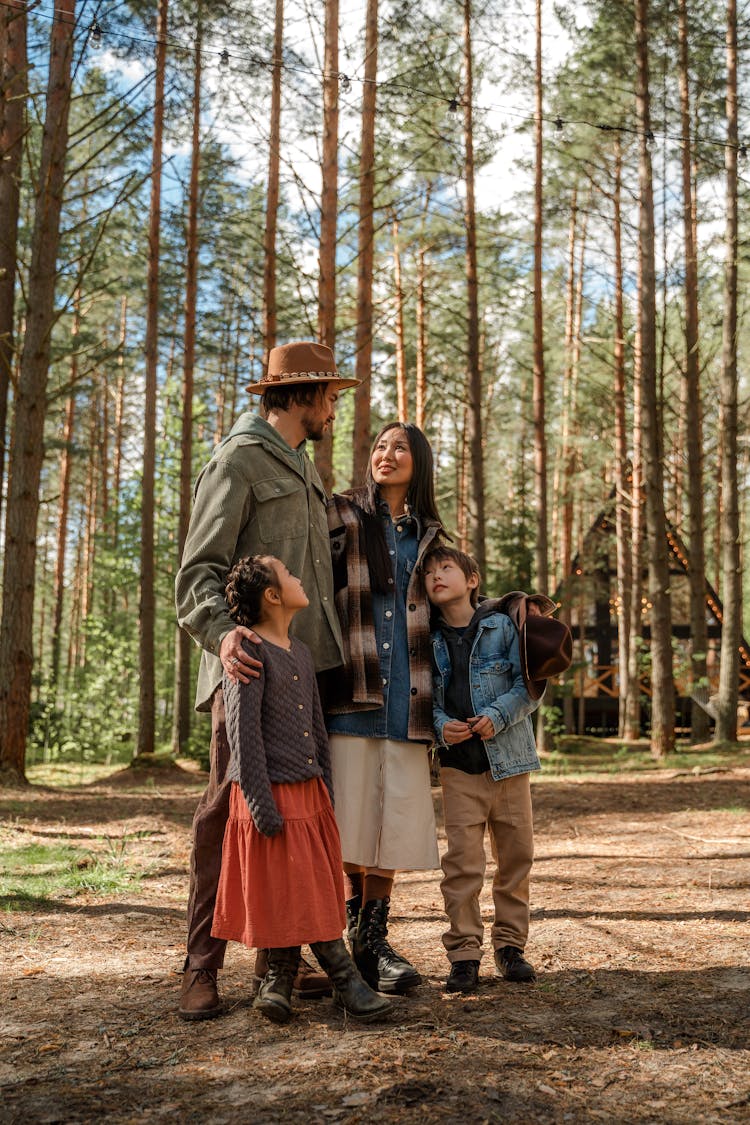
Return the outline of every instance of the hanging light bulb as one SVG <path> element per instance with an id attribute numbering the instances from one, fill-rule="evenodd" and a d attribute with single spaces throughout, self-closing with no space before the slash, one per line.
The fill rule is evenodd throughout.
<path id="1" fill-rule="evenodd" d="M 340 83 L 341 91 L 348 94 L 351 89 L 351 81 L 346 73 L 341 72 L 338 76 Z"/>
<path id="2" fill-rule="evenodd" d="M 230 57 L 228 51 L 225 47 L 220 53 L 219 58 L 219 65 L 224 68 L 228 66 Z"/>
<path id="3" fill-rule="evenodd" d="M 103 32 L 98 20 L 94 19 L 90 27 L 88 41 L 90 46 L 94 49 L 100 49 L 102 42 Z"/>
<path id="4" fill-rule="evenodd" d="M 558 114 L 553 121 L 552 143 L 556 145 L 565 146 L 569 138 L 569 130 L 566 121 Z"/>

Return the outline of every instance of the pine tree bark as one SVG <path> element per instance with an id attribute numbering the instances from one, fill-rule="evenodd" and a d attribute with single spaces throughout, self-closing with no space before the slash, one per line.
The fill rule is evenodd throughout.
<path id="1" fill-rule="evenodd" d="M 640 653 L 643 637 L 643 568 L 645 533 L 644 524 L 645 513 L 643 479 L 643 418 L 642 401 L 643 381 L 641 375 L 642 357 L 640 320 L 636 318 L 633 384 L 633 414 L 631 490 L 631 589 L 628 661 L 628 683 L 626 704 L 624 737 L 628 740 L 639 739 L 641 729 L 641 666 Z M 637 265 L 637 292 L 639 305 L 642 289 L 642 263 L 639 257 Z"/>
<path id="2" fill-rule="evenodd" d="M 624 737 L 627 726 L 627 702 L 630 694 L 639 705 L 639 686 L 637 678 L 631 680 L 629 674 L 632 584 L 633 573 L 631 549 L 631 527 L 627 499 L 629 492 L 627 454 L 625 342 L 623 280 L 621 196 L 622 192 L 622 156 L 619 134 L 615 140 L 615 154 L 613 208 L 613 222 L 615 285 L 615 336 L 613 352 L 614 370 L 615 456 L 615 511 L 617 578 L 618 660 L 618 730 L 620 737 Z M 631 503 L 635 502 L 631 491 Z"/>
<path id="3" fill-rule="evenodd" d="M 339 0 L 325 0 L 322 174 L 318 301 L 318 334 L 320 342 L 335 351 L 336 335 L 336 263 L 338 184 L 338 125 L 339 65 L 338 58 Z M 315 464 L 325 488 L 330 493 L 334 486 L 333 457 L 333 434 L 329 432 L 314 447 Z"/>
<path id="4" fill-rule="evenodd" d="M 367 0 L 364 78 L 362 100 L 359 184 L 358 254 L 356 318 L 356 349 L 355 376 L 362 382 L 355 388 L 353 443 L 352 482 L 356 484 L 364 482 L 369 456 L 370 439 L 373 312 L 372 296 L 374 241 L 375 121 L 378 41 L 378 0 Z"/>
<path id="5" fill-rule="evenodd" d="M 636 0 L 635 17 L 637 68 L 636 106 L 639 135 L 639 256 L 642 280 L 639 310 L 641 347 L 642 417 L 648 560 L 651 637 L 650 641 L 652 701 L 651 730 L 651 753 L 657 760 L 674 749 L 675 735 L 674 691 L 672 673 L 671 620 L 668 559 L 663 489 L 661 414 L 657 397 L 655 239 L 652 169 L 648 141 L 651 132 L 649 72 L 648 0 Z"/>
<path id="6" fill-rule="evenodd" d="M 465 157 L 464 161 L 465 203 L 467 310 L 467 414 L 466 437 L 471 467 L 471 488 L 467 490 L 466 498 L 470 550 L 477 561 L 481 574 L 486 575 L 485 501 L 484 490 L 484 457 L 482 441 L 482 380 L 480 362 L 480 330 L 479 321 L 473 126 L 473 77 L 472 10 L 471 0 L 464 0 L 463 40 L 464 92 L 463 96 Z"/>
<path id="7" fill-rule="evenodd" d="M 60 457 L 58 518 L 57 522 L 53 620 L 51 644 L 51 674 L 52 690 L 55 691 L 58 684 L 64 599 L 66 550 L 72 471 L 72 455 L 78 369 L 76 342 L 80 328 L 80 293 L 78 289 L 74 295 L 73 308 L 71 368 L 70 372 L 71 390 L 67 400 L 63 433 L 63 446 Z"/>
<path id="8" fill-rule="evenodd" d="M 535 468 L 536 528 L 535 561 L 537 590 L 546 593 L 548 586 L 547 471 L 546 423 L 545 418 L 545 369 L 543 323 L 542 263 L 543 211 L 543 86 L 542 63 L 542 0 L 536 0 L 535 113 L 534 269 L 533 273 L 534 315 L 533 369 L 534 464 Z"/>
<path id="9" fill-rule="evenodd" d="M 14 313 L 22 151 L 26 122 L 26 102 L 28 94 L 26 33 L 27 29 L 26 0 L 8 0 L 7 5 L 0 5 L 0 515 L 2 507 L 2 484 L 6 460 L 6 433 L 9 390 L 15 358 Z"/>
<path id="10" fill-rule="evenodd" d="M 147 315 L 145 351 L 144 437 L 141 506 L 141 549 L 139 627 L 139 722 L 135 757 L 155 752 L 155 552 L 154 537 L 156 421 L 161 203 L 161 176 L 164 112 L 164 93 L 168 23 L 168 0 L 159 0 L 157 14 L 156 66 L 149 225 L 149 253 L 147 283 Z"/>
<path id="11" fill-rule="evenodd" d="M 690 621 L 691 647 L 691 685 L 705 682 L 707 671 L 706 657 L 708 645 L 705 593 L 705 546 L 703 480 L 703 419 L 699 359 L 699 319 L 697 247 L 694 239 L 696 211 L 693 191 L 691 117 L 689 84 L 688 16 L 686 0 L 678 0 L 679 76 L 681 111 L 684 246 L 685 252 L 685 303 L 686 367 L 684 385 L 688 483 Z M 691 705 L 691 741 L 699 743 L 707 740 L 709 732 L 708 715 L 694 699 Z"/>
<path id="12" fill-rule="evenodd" d="M 124 351 L 127 334 L 127 296 L 123 295 L 121 299 L 119 343 L 117 355 L 117 373 L 115 389 L 115 407 L 113 429 L 114 440 L 112 482 L 113 506 L 112 531 L 111 542 L 116 551 L 119 540 L 119 520 L 122 455 L 124 432 L 125 379 L 124 360 Z"/>
<path id="13" fill-rule="evenodd" d="M 269 148 L 269 158 L 264 239 L 263 353 L 263 372 L 267 370 L 269 352 L 276 345 L 277 327 L 276 294 L 276 249 L 277 217 L 279 201 L 280 148 L 281 100 L 281 84 L 283 52 L 284 0 L 275 0 L 275 22 Z"/>
<path id="14" fill-rule="evenodd" d="M 71 96 L 71 65 L 75 24 L 75 0 L 57 0 L 56 17 L 52 25 L 46 105 L 31 241 L 28 283 L 28 309 L 15 403 L 14 441 L 10 464 L 10 482 L 6 519 L 5 567 L 0 634 L 0 777 L 10 782 L 25 780 L 25 756 L 29 718 L 33 656 L 33 613 L 39 492 L 44 449 L 44 425 L 57 273 L 57 264 Z"/>
<path id="15" fill-rule="evenodd" d="M 723 613 L 718 708 L 715 736 L 717 741 L 736 740 L 739 666 L 739 647 L 742 617 L 742 590 L 737 451 L 738 422 L 737 351 L 737 290 L 738 212 L 737 162 L 738 154 L 737 51 L 737 23 L 736 0 L 728 0 L 726 8 L 726 41 L 727 75 L 726 100 L 727 135 L 725 150 L 726 193 L 725 262 L 723 337 L 720 388 L 721 409 L 720 424 L 723 440 L 721 473 L 722 487 L 722 511 L 721 524 Z"/>
<path id="16" fill-rule="evenodd" d="M 398 218 L 394 215 L 392 228 L 393 236 L 395 320 L 395 344 L 397 399 L 397 414 L 399 421 L 409 422 L 408 395 L 404 321 L 404 304 Z"/>
<path id="17" fill-rule="evenodd" d="M 194 53 L 192 148 L 188 203 L 184 347 L 179 484 L 179 509 L 177 533 L 177 566 L 181 559 L 188 529 L 191 505 L 193 434 L 193 403 L 198 277 L 198 223 L 201 144 L 200 135 L 201 113 L 202 45 L 202 6 L 199 1 L 197 13 Z M 172 753 L 177 757 L 185 752 L 190 733 L 191 711 L 191 664 L 192 640 L 184 630 L 176 625 L 175 638 L 175 670 L 172 727 Z"/>

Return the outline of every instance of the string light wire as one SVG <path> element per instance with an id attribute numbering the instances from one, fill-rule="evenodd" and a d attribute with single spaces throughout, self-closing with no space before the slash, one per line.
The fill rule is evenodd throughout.
<path id="1" fill-rule="evenodd" d="M 225 47 L 219 48 L 203 48 L 203 56 L 216 58 L 220 66 L 225 67 L 230 59 L 250 63 L 270 71 L 278 67 L 284 72 L 312 74 L 323 79 L 339 79 L 345 92 L 351 83 L 371 84 L 384 91 L 397 90 L 442 102 L 450 113 L 456 113 L 464 107 L 462 100 L 392 79 L 373 80 L 355 76 L 351 78 L 338 72 L 332 74 L 313 66 L 278 61 L 252 53 L 234 50 L 230 51 Z M 544 124 L 552 125 L 556 131 L 560 131 L 560 124 L 584 127 L 603 132 L 615 132 L 640 137 L 643 132 L 635 127 L 620 123 L 615 124 L 603 121 L 593 121 L 586 118 L 564 118 L 543 114 L 541 119 Z M 535 120 L 535 116 L 522 107 L 493 102 L 473 103 L 473 111 L 479 115 L 492 110 L 529 124 Z M 707 145 L 724 149 L 734 147 L 743 158 L 747 151 L 747 142 L 741 141 L 732 146 L 725 140 L 705 136 L 693 138 L 696 145 Z M 155 47 L 157 43 L 156 37 L 141 36 L 119 30 L 106 32 L 108 38 Z M 652 146 L 659 140 L 681 143 L 682 135 L 664 130 L 649 130 L 646 135 L 647 143 Z M 194 55 L 194 47 L 168 35 L 162 42 L 174 51 L 190 56 Z M 35 12 L 37 16 L 50 20 L 69 14 L 62 9 L 54 8 L 52 13 Z M 19 10 L 12 0 L 0 0 L 0 5 Z M 85 30 L 90 39 L 94 26 L 101 27 L 95 19 Z M 80 20 L 69 21 L 76 27 Z"/>

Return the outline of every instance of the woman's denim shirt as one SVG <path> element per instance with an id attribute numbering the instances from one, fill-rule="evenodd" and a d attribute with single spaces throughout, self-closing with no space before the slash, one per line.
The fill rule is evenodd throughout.
<path id="1" fill-rule="evenodd" d="M 494 613 L 480 620 L 470 655 L 470 689 L 475 716 L 487 715 L 493 724 L 494 736 L 484 742 L 493 779 L 498 780 L 540 768 L 530 716 L 540 701 L 532 701 L 526 690 L 520 665 L 518 633 L 511 619 L 503 613 Z M 433 717 L 437 741 L 443 746 L 442 731 L 444 724 L 452 719 L 443 709 L 445 687 L 451 675 L 451 667 L 446 643 L 438 630 L 432 637 L 434 662 L 433 693 Z"/>
<path id="2" fill-rule="evenodd" d="M 408 515 L 393 522 L 387 505 L 382 503 L 379 507 L 387 547 L 394 564 L 395 583 L 391 593 L 381 594 L 373 591 L 373 612 L 384 701 L 382 707 L 326 717 L 329 733 L 407 741 L 410 703 L 410 682 L 406 611 L 406 597 L 410 579 L 417 559 L 420 535 L 417 518 Z"/>

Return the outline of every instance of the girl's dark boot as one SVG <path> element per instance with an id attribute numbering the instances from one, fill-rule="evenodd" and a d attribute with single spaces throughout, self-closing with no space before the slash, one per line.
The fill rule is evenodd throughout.
<path id="1" fill-rule="evenodd" d="M 291 1015 L 291 1000 L 293 984 L 300 958 L 300 946 L 286 948 L 272 948 L 268 950 L 268 970 L 259 987 L 253 1006 L 267 1018 L 277 1023 L 286 1023 Z"/>
<path id="2" fill-rule="evenodd" d="M 360 894 L 346 901 L 347 937 L 350 949 L 353 953 L 356 932 L 358 923 L 359 915 L 362 905 L 362 898 Z"/>
<path id="3" fill-rule="evenodd" d="M 395 952 L 387 940 L 387 924 L 390 898 L 367 901 L 362 908 L 355 937 L 353 953 L 355 963 L 366 982 L 373 988 L 389 994 L 400 994 L 421 983 L 422 978 L 416 969 L 404 958 Z"/>
<path id="4" fill-rule="evenodd" d="M 381 997 L 363 980 L 346 948 L 342 938 L 336 940 L 311 944 L 311 949 L 334 985 L 334 1000 L 340 1004 L 348 1014 L 364 1022 L 370 1022 L 380 1018 L 391 1010 L 392 1005 L 390 1001 Z"/>

